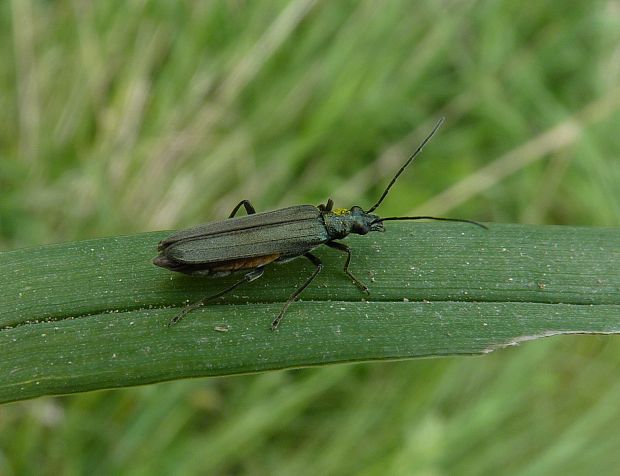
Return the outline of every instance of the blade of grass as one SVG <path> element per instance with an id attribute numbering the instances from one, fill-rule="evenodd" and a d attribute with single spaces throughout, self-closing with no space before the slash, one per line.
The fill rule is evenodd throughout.
<path id="1" fill-rule="evenodd" d="M 272 333 L 268 326 L 286 298 L 311 270 L 302 260 L 283 266 L 272 266 L 264 277 L 213 305 L 197 310 L 171 329 L 165 326 L 186 300 L 195 301 L 237 279 L 199 279 L 171 273 L 151 265 L 156 243 L 168 233 L 159 232 L 38 247 L 0 254 L 0 288 L 3 296 L 0 305 L 0 341 L 4 350 L 0 365 L 0 401 L 12 401 L 39 396 L 142 384 L 187 377 L 234 374 L 342 362 L 483 353 L 538 337 L 567 333 L 620 333 L 620 234 L 617 229 L 544 226 L 492 225 L 488 232 L 462 224 L 436 223 L 428 224 L 391 224 L 387 233 L 349 239 L 354 252 L 352 269 L 372 290 L 366 302 L 342 272 L 342 256 L 329 250 L 318 250 L 326 265 L 325 271 L 303 295 L 305 301 L 292 305 L 279 331 Z"/>
<path id="2" fill-rule="evenodd" d="M 620 88 L 614 88 L 606 93 L 603 97 L 592 101 L 578 113 L 565 119 L 559 124 L 505 154 L 423 203 L 415 207 L 410 214 L 429 213 L 436 215 L 442 215 L 476 195 L 492 187 L 510 175 L 537 161 L 544 159 L 551 153 L 565 148 L 575 143 L 582 135 L 584 128 L 612 116 L 620 106 Z"/>

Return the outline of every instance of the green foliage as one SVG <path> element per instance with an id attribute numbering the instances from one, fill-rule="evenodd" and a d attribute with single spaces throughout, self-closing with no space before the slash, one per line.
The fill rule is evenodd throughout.
<path id="1" fill-rule="evenodd" d="M 0 135 L 0 248 L 7 250 L 63 241 L 72 243 L 38 252 L 67 249 L 81 239 L 171 228 L 223 217 L 242 198 L 250 198 L 260 210 L 288 204 L 323 202 L 331 194 L 339 206 L 371 204 L 394 171 L 441 114 L 448 118 L 445 128 L 396 187 L 381 212 L 404 214 L 412 209 L 486 221 L 597 226 L 620 226 L 619 52 L 620 28 L 614 2 L 577 0 L 568 7 L 562 2 L 437 2 L 290 2 L 34 2 L 26 0 L 0 3 Z M 0 473 L 183 474 L 228 473 L 276 474 L 559 474 L 609 474 L 617 468 L 618 375 L 620 364 L 615 337 L 561 337 L 475 358 L 339 366 L 220 379 L 196 380 L 17 403 L 0 407 Z M 91 273 L 67 311 L 48 306 L 44 299 L 65 299 L 67 294 L 39 287 L 27 306 L 1 315 L 4 323 L 14 325 L 46 308 L 58 322 L 21 325 L 3 332 L 29 333 L 48 325 L 76 329 L 101 309 L 137 312 L 142 305 L 175 305 L 203 294 L 202 282 L 183 282 L 183 289 L 168 286 L 182 281 L 142 263 L 156 278 L 137 296 L 134 281 L 113 288 L 85 286 L 103 255 L 85 250 Z M 619 257 L 612 237 L 602 247 L 607 260 L 586 261 L 554 285 L 523 271 L 503 267 L 528 258 L 508 254 L 493 272 L 505 272 L 504 290 L 522 289 L 529 299 L 562 292 L 562 283 L 572 286 L 569 298 L 599 299 L 589 286 L 616 300 L 617 293 L 593 266 L 613 266 Z M 293 262 L 250 286 L 266 299 L 249 322 L 268 322 L 276 301 L 307 268 Z M 401 254 L 383 252 L 396 237 L 407 256 L 419 256 L 403 230 L 445 229 L 407 224 L 375 239 L 382 251 L 369 262 L 356 255 L 355 270 L 374 270 L 374 288 L 383 282 L 385 263 Z M 321 306 L 317 300 L 346 296 L 345 309 L 359 303 L 355 288 L 341 276 L 336 256 L 321 285 L 309 290 L 308 306 Z M 37 375 L 37 362 L 98 347 L 71 348 L 25 357 L 30 349 L 3 343 L 4 359 L 18 375 Z M 190 340 L 200 332 L 218 340 L 242 331 L 233 324 L 227 334 L 214 331 L 210 313 L 240 308 L 246 294 L 240 293 L 238 305 L 207 308 L 173 329 Z M 292 309 L 276 337 L 265 330 L 264 356 L 273 355 L 270 345 L 288 331 L 318 325 L 324 333 L 334 318 L 318 313 L 316 325 L 303 318 L 303 302 Z M 411 283 L 433 293 L 432 277 L 464 260 L 459 251 L 470 241 L 450 241 L 452 260 L 434 269 L 429 261 L 414 260 L 424 278 Z M 2 278 L 11 287 L 25 284 L 10 273 L 44 277 L 60 272 L 13 262 Z M 165 322 L 173 309 L 146 310 L 134 326 Z M 484 280 L 487 272 L 460 274 L 463 283 Z M 126 322 L 120 315 L 93 316 L 103 322 Z M 317 334 L 299 334 L 295 343 L 298 348 Z M 134 354 L 152 367 L 157 354 Z M 567 253 L 562 267 L 579 262 L 577 254 Z M 29 340 L 38 353 L 46 337 Z M 135 242 L 150 258 L 152 244 Z M 423 202 L 456 183 L 451 193 Z M 598 253 L 584 241 L 573 248 Z M 142 328 L 141 339 L 161 335 Z M 118 299 L 136 303 L 119 310 Z M 425 308 L 412 300 L 397 305 Z M 8 311 L 4 291 L 0 309 Z M 81 317 L 66 320 L 77 308 Z M 156 281 L 167 285 L 153 293 Z"/>
<path id="2" fill-rule="evenodd" d="M 213 305 L 188 315 L 185 321 L 171 328 L 166 325 L 179 309 L 161 308 L 188 298 L 196 301 L 206 294 L 205 288 L 222 287 L 219 281 L 173 276 L 149 263 L 155 244 L 165 235 L 158 233 L 78 242 L 0 254 L 0 286 L 5 297 L 0 313 L 1 334 L 5 356 L 0 364 L 0 400 L 8 401 L 46 395 L 150 383 L 184 377 L 224 375 L 342 362 L 483 353 L 525 340 L 565 333 L 620 333 L 620 274 L 617 267 L 620 233 L 615 229 L 494 225 L 488 232 L 463 224 L 408 225 L 400 223 L 380 238 L 351 240 L 357 257 L 355 265 L 372 281 L 373 294 L 362 301 L 355 287 L 336 272 L 342 265 L 332 256 L 325 261 L 329 270 L 304 294 L 304 301 L 295 305 L 279 331 L 271 333 L 269 325 L 304 272 L 303 261 L 273 270 L 268 277 L 229 296 L 228 305 Z"/>

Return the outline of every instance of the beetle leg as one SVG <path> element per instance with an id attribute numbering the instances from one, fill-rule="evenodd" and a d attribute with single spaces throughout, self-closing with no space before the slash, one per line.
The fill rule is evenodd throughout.
<path id="1" fill-rule="evenodd" d="M 204 305 L 208 302 L 221 296 L 233 290 L 242 284 L 253 281 L 261 277 L 264 272 L 264 265 L 249 272 L 240 280 L 227 288 L 213 295 L 207 297 L 195 303 L 188 305 L 184 308 L 174 318 L 169 321 L 168 326 L 171 326 L 177 323 L 186 315 L 192 311 Z"/>
<path id="2" fill-rule="evenodd" d="M 364 293 L 369 294 L 369 288 L 365 285 L 348 270 L 351 258 L 351 251 L 349 247 L 345 244 L 333 241 L 329 241 L 324 244 L 330 247 L 337 250 L 347 253 L 347 256 L 344 267 L 344 271 L 351 279 L 358 288 Z"/>
<path id="3" fill-rule="evenodd" d="M 244 206 L 245 210 L 248 215 L 255 214 L 256 212 L 249 200 L 243 200 L 238 204 L 237 204 L 229 216 L 229 218 L 230 218 L 234 217 L 241 206 Z"/>
<path id="4" fill-rule="evenodd" d="M 291 303 L 298 299 L 301 294 L 306 288 L 315 278 L 321 270 L 323 265 L 319 258 L 308 252 L 303 255 L 314 264 L 316 268 L 312 275 L 290 296 L 282 309 L 278 315 L 273 321 L 271 325 L 271 330 L 276 330 L 284 315 L 287 309 Z"/>
<path id="5" fill-rule="evenodd" d="M 332 199 L 330 198 L 329 198 L 326 204 L 322 204 L 318 205 L 319 210 L 323 212 L 328 212 L 332 211 L 333 205 L 334 203 Z"/>

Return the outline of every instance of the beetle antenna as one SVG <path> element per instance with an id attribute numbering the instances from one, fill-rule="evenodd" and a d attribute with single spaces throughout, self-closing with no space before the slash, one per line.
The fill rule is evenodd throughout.
<path id="1" fill-rule="evenodd" d="M 366 211 L 366 213 L 370 213 L 377 209 L 387 195 L 390 189 L 394 184 L 398 178 L 411 162 L 419 155 L 422 150 L 431 139 L 444 122 L 445 118 L 441 117 L 432 130 L 426 137 L 416 150 L 399 170 L 390 182 L 382 194 L 377 202 L 371 208 Z"/>
<path id="2" fill-rule="evenodd" d="M 412 217 L 394 217 L 380 218 L 374 221 L 370 224 L 379 223 L 385 221 L 415 220 L 427 220 L 446 221 L 467 223 L 475 225 L 480 227 L 488 231 L 488 227 L 478 222 L 470 220 L 463 219 L 447 218 L 427 216 L 414 216 Z"/>

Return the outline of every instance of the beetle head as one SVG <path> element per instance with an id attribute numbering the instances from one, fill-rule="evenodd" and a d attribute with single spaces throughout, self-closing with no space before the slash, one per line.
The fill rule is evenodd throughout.
<path id="1" fill-rule="evenodd" d="M 355 206 L 350 209 L 350 232 L 355 234 L 364 235 L 372 231 L 377 231 L 384 232 L 384 227 L 380 217 L 378 215 L 367 213 L 359 206 Z"/>

